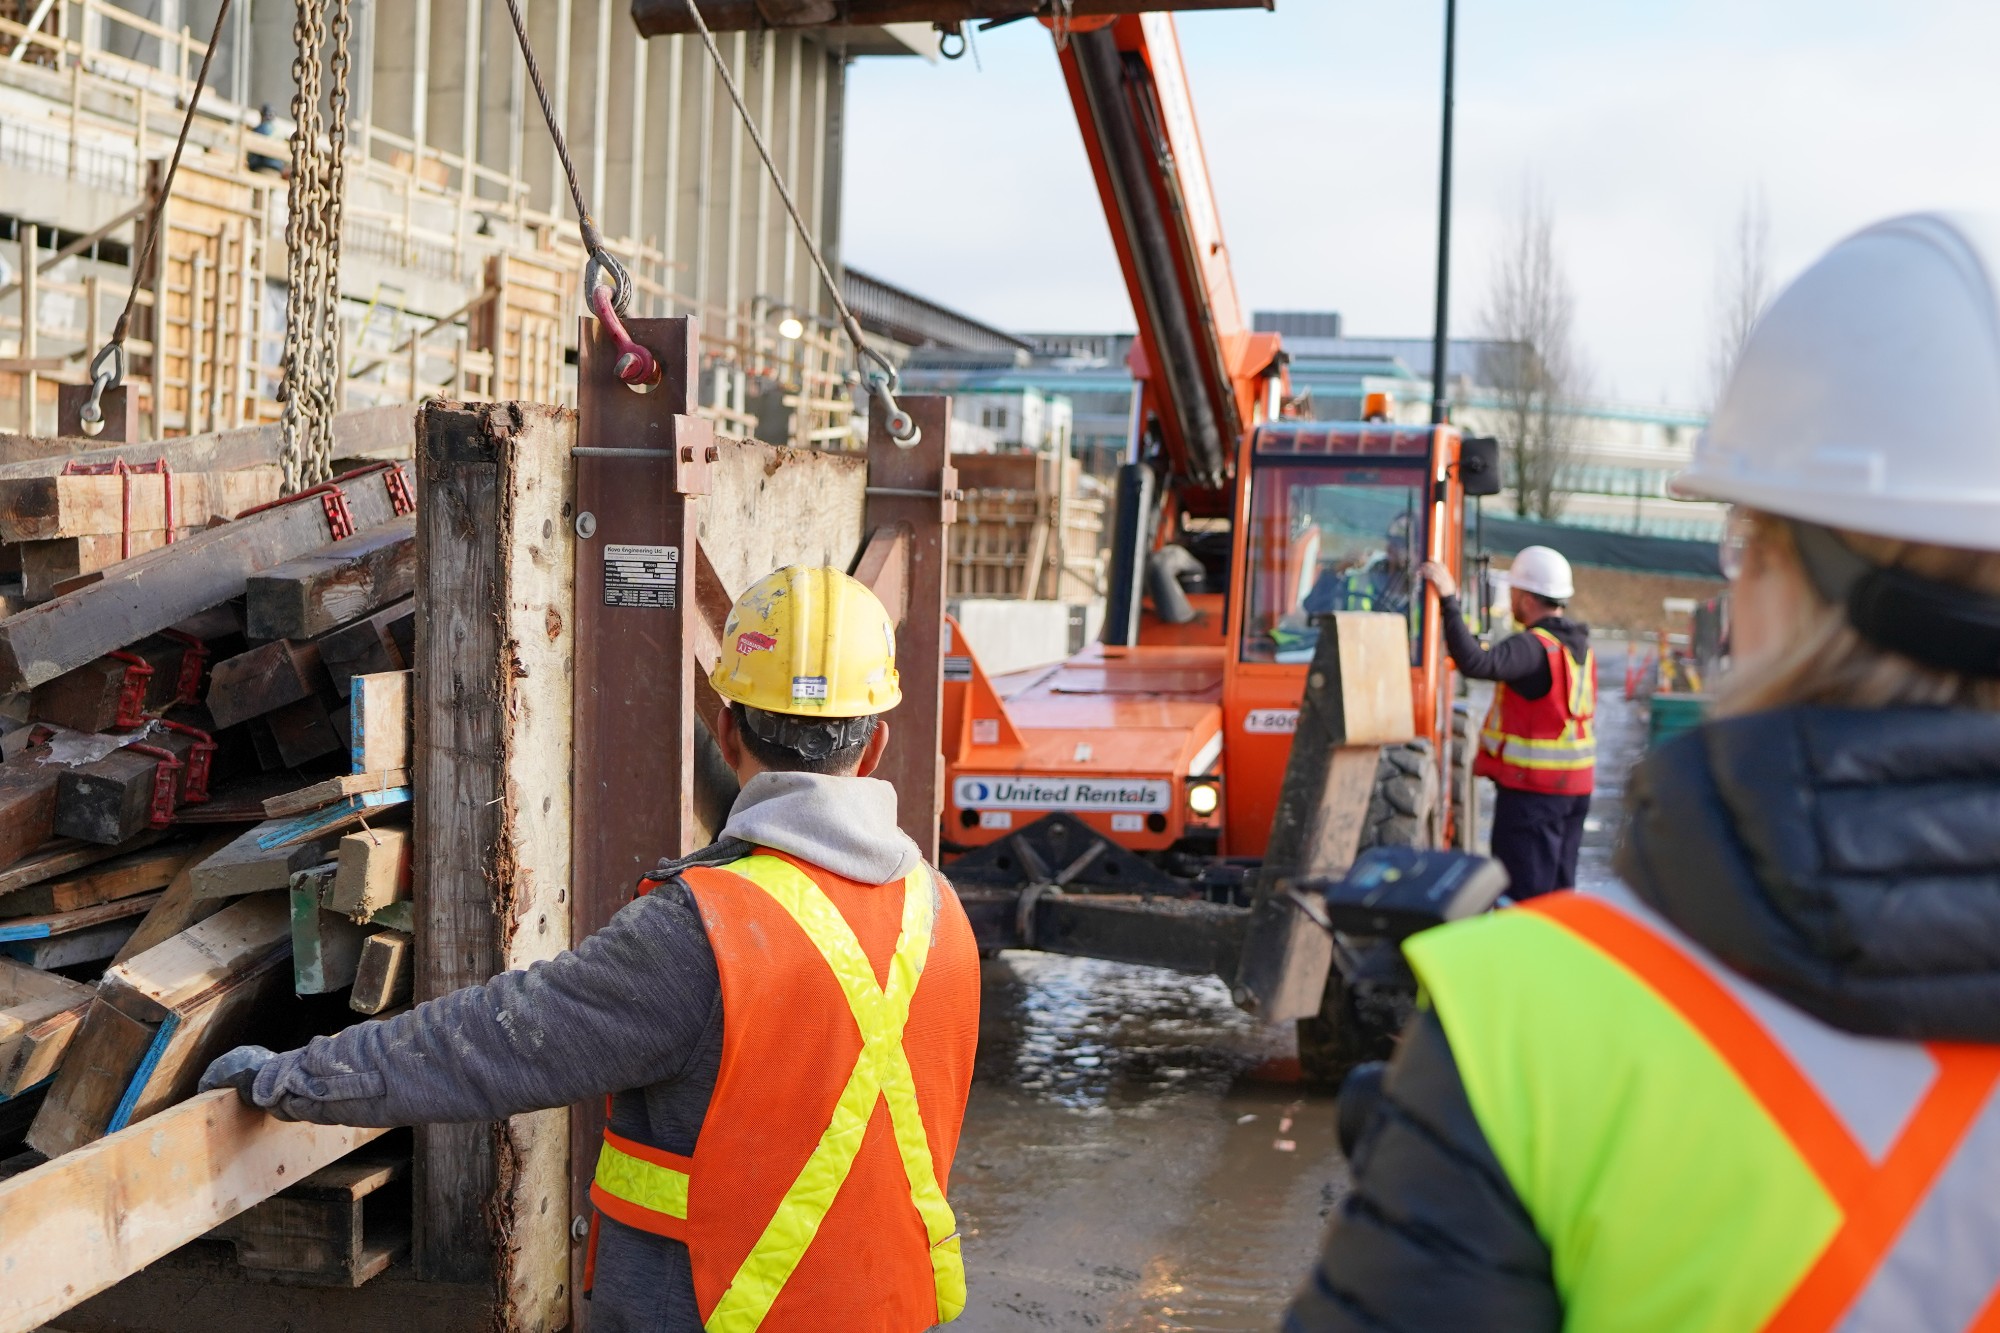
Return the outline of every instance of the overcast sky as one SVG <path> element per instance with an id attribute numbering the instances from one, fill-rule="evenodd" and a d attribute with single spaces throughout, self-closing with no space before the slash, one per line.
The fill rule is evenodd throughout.
<path id="1" fill-rule="evenodd" d="M 1525 179 L 1538 181 L 1555 214 L 1558 246 L 1576 289 L 1581 340 L 1601 397 L 1699 406 L 1706 394 L 1718 255 L 1747 194 L 1764 192 L 1781 283 L 1844 234 L 1877 217 L 1925 207 L 2000 207 L 2000 100 L 1993 92 L 2000 5 L 1956 0 L 1461 0 L 1452 333 L 1477 333 L 1493 244 Z M 1249 308 L 1339 309 L 1353 335 L 1428 335 L 1433 294 L 1442 0 L 1278 0 L 1278 10 L 1182 15 L 1180 30 L 1240 291 Z M 978 38 L 979 61 L 861 60 L 851 71 L 844 254 L 854 265 L 1004 327 L 1041 330 L 1130 329 L 1133 321 L 1048 33 L 1025 21 Z"/>

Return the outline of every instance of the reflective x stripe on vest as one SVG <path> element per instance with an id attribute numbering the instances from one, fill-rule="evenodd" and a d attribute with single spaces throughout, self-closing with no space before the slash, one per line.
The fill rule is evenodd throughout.
<path id="1" fill-rule="evenodd" d="M 814 1238 L 854 1164 L 878 1100 L 886 1103 L 894 1141 L 908 1181 L 909 1195 L 928 1236 L 939 1323 L 955 1319 L 965 1306 L 965 1281 L 955 1219 L 938 1181 L 902 1036 L 932 941 L 934 889 L 929 869 L 921 867 L 904 880 L 901 930 L 883 987 L 858 939 L 831 899 L 809 876 L 782 858 L 759 854 L 725 867 L 767 893 L 803 931 L 837 980 L 864 1044 L 816 1147 L 704 1323 L 709 1333 L 749 1333 L 760 1326 Z M 607 1131 L 591 1195 L 607 1214 L 634 1226 L 683 1239 L 691 1188 L 691 1160 L 640 1145 Z"/>
<path id="2" fill-rule="evenodd" d="M 1601 895 L 1554 894 L 1495 917 L 1478 932 L 1442 930 L 1411 940 L 1411 955 L 1450 1037 L 1481 1125 L 1551 1247 L 1570 1328 L 1840 1330 L 1850 1333 L 2000 1329 L 2000 1047 L 1860 1038 L 1821 1023 L 1729 971 L 1620 889 Z M 1505 986 L 1525 992 L 1512 1019 L 1481 1011 Z"/>
<path id="3" fill-rule="evenodd" d="M 1509 788 L 1558 794 L 1584 794 L 1592 791 L 1595 759 L 1594 721 L 1596 698 L 1594 652 L 1588 650 L 1580 663 L 1571 658 L 1557 636 L 1537 627 L 1529 631 L 1543 649 L 1550 669 L 1551 689 L 1539 699 L 1528 700 L 1502 682 L 1497 684 L 1482 731 L 1474 770 Z"/>

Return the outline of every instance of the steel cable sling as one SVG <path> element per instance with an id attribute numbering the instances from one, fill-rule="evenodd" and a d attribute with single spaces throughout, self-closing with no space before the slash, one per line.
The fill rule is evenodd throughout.
<path id="1" fill-rule="evenodd" d="M 842 327 L 853 346 L 857 360 L 874 365 L 874 369 L 864 371 L 864 385 L 883 404 L 888 435 L 901 447 L 914 447 L 922 436 L 912 417 L 899 406 L 894 395 L 900 381 L 895 367 L 883 354 L 870 347 L 861 328 L 832 275 L 814 235 L 802 215 L 729 68 L 721 54 L 695 0 L 685 1 L 706 49 L 761 158 L 839 316 Z"/>
<path id="2" fill-rule="evenodd" d="M 123 385 L 127 363 L 126 340 L 140 290 L 156 250 L 178 167 L 231 5 L 231 0 L 221 0 L 167 171 L 153 205 L 126 302 L 104 346 L 93 357 L 88 366 L 92 381 L 91 395 L 79 413 L 87 435 L 100 433 L 103 423 L 102 398 L 105 392 Z M 156 293 L 153 324 L 153 357 L 156 363 L 161 355 L 159 340 L 164 292 Z M 162 403 L 153 403 L 154 435 L 161 435 Z"/>
<path id="3" fill-rule="evenodd" d="M 629 385 L 656 382 L 659 372 L 649 352 L 629 338 L 620 317 L 628 311 L 632 287 L 630 275 L 606 248 L 602 236 L 585 203 L 580 183 L 528 38 L 518 0 L 506 0 L 524 62 L 566 178 L 589 259 L 584 277 L 586 300 L 620 350 L 616 374 Z M 856 318 L 844 300 L 811 231 L 807 225 L 696 5 L 689 0 L 689 9 L 723 81 L 835 307 L 858 360 L 875 368 L 864 372 L 865 388 L 884 404 L 888 432 L 899 445 L 912 448 L 921 437 L 914 420 L 896 403 L 897 371 L 887 358 L 869 346 Z M 600 286 L 599 278 L 608 274 L 611 287 Z"/>

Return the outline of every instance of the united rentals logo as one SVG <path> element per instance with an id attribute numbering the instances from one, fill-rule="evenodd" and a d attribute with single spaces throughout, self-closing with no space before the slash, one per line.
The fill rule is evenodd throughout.
<path id="1" fill-rule="evenodd" d="M 1067 810 L 1107 812 L 1142 812 L 1165 811 L 1171 809 L 1172 791 L 1170 782 L 1135 778 L 1064 778 L 1045 776 L 961 777 L 954 782 L 954 802 L 960 809 Z"/>

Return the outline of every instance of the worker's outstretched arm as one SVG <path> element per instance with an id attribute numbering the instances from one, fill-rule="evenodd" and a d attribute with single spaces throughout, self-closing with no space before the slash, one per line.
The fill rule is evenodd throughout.
<path id="1" fill-rule="evenodd" d="M 1284 1333 L 1433 1333 L 1437 1330 L 1504 1329 L 1511 1333 L 1555 1333 L 1564 1321 L 1553 1279 L 1550 1254 L 1484 1136 L 1467 1099 L 1445 1032 L 1428 1008 L 1413 1021 L 1389 1070 L 1377 1110 L 1362 1133 L 1351 1163 L 1354 1181 L 1329 1230 L 1322 1256 L 1285 1318 Z"/>
<path id="2" fill-rule="evenodd" d="M 1458 599 L 1453 597 L 1440 599 L 1442 628 L 1448 651 L 1462 674 L 1473 679 L 1501 681 L 1521 688 L 1526 697 L 1538 697 L 1548 690 L 1549 672 L 1545 650 L 1535 638 L 1526 634 L 1516 634 L 1502 640 L 1490 649 L 1482 647 L 1465 622 Z"/>
<path id="3" fill-rule="evenodd" d="M 282 1118 L 363 1126 L 486 1121 L 666 1081 L 680 1074 L 720 1006 L 718 972 L 697 908 L 677 881 L 627 906 L 603 929 L 556 958 L 441 997 L 388 1021 L 362 1023 L 265 1062 L 246 1083 L 252 1100 Z"/>

